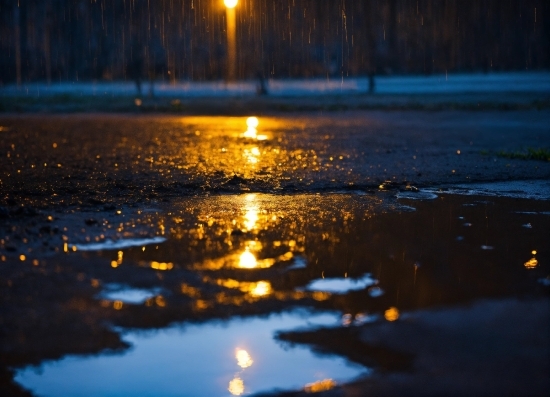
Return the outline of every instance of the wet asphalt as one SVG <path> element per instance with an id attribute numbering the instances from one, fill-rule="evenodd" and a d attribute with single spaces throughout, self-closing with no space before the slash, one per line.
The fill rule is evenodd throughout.
<path id="1" fill-rule="evenodd" d="M 137 202 L 151 202 L 189 195 L 220 192 L 300 192 L 375 189 L 384 182 L 389 186 L 433 186 L 468 182 L 550 178 L 550 162 L 505 158 L 498 153 L 513 153 L 532 148 L 550 148 L 550 112 L 533 110 L 509 112 L 441 112 L 391 111 L 314 113 L 259 117 L 255 137 L 245 137 L 247 117 L 192 117 L 88 114 L 82 115 L 5 115 L 0 118 L 0 182 L 1 186 L 0 205 L 3 216 L 48 207 L 119 205 Z"/>

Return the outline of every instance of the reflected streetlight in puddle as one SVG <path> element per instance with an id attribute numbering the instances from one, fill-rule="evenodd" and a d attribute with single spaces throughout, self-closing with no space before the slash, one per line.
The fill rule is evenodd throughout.
<path id="1" fill-rule="evenodd" d="M 524 263 L 525 268 L 528 269 L 533 269 L 538 266 L 538 261 L 535 257 L 538 251 L 534 250 L 530 253 L 534 256 L 531 259 Z"/>
<path id="2" fill-rule="evenodd" d="M 258 147 L 254 147 L 250 149 L 244 149 L 244 155 L 249 163 L 254 164 L 255 164 L 259 161 L 259 157 L 261 153 Z"/>
<path id="3" fill-rule="evenodd" d="M 242 368 L 243 369 L 250 367 L 253 363 L 254 362 L 251 357 L 249 353 L 247 351 L 243 349 L 237 348 L 236 350 L 235 357 L 237 361 L 238 366 Z"/>
<path id="4" fill-rule="evenodd" d="M 238 377 L 233 378 L 229 383 L 228 390 L 232 395 L 238 396 L 243 394 L 245 389 L 244 387 L 244 383 L 242 379 Z"/>
<path id="5" fill-rule="evenodd" d="M 395 307 L 391 307 L 385 311 L 384 316 L 387 321 L 396 321 L 399 317 L 399 310 Z"/>
<path id="6" fill-rule="evenodd" d="M 248 282 L 244 281 L 240 281 L 232 279 L 228 279 L 224 280 L 220 279 L 215 283 L 226 288 L 238 289 L 242 292 L 246 293 L 253 297 L 258 298 L 265 297 L 271 295 L 273 291 L 272 290 L 271 283 L 268 281 Z"/>
<path id="7" fill-rule="evenodd" d="M 253 253 L 249 252 L 248 248 L 240 255 L 239 260 L 239 267 L 242 268 L 251 269 L 257 267 L 257 262 L 256 258 Z"/>
<path id="8" fill-rule="evenodd" d="M 251 357 L 249 353 L 245 350 L 238 347 L 235 352 L 235 357 L 237 361 L 237 365 L 242 369 L 241 372 L 252 365 L 254 362 Z M 228 391 L 233 395 L 242 395 L 245 390 L 244 382 L 237 374 L 229 383 L 228 387 Z"/>
<path id="9" fill-rule="evenodd" d="M 256 226 L 256 224 L 259 218 L 258 214 L 259 210 L 257 205 L 255 201 L 257 195 L 253 194 L 247 194 L 245 197 L 245 203 L 244 208 L 245 212 L 244 217 L 244 225 L 247 231 L 252 231 Z"/>
<path id="10" fill-rule="evenodd" d="M 257 132 L 257 128 L 259 124 L 259 119 L 256 117 L 252 116 L 247 118 L 246 122 L 247 126 L 247 130 L 243 133 L 243 137 L 246 138 L 258 140 L 260 141 L 267 140 L 267 136 L 262 134 L 258 134 Z"/>
<path id="11" fill-rule="evenodd" d="M 255 283 L 251 289 L 250 292 L 251 295 L 257 297 L 261 297 L 265 296 L 270 295 L 272 291 L 271 284 L 267 281 L 260 281 L 256 283 Z"/>
<path id="12" fill-rule="evenodd" d="M 304 388 L 305 393 L 316 393 L 324 391 L 327 391 L 332 389 L 337 385 L 336 382 L 331 379 L 326 379 L 322 380 L 307 384 Z"/>

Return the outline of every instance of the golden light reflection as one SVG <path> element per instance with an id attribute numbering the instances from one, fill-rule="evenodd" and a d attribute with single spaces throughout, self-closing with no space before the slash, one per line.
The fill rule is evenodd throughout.
<path id="1" fill-rule="evenodd" d="M 254 229 L 259 218 L 258 215 L 258 209 L 259 208 L 250 206 L 246 208 L 246 211 L 244 217 L 244 226 L 246 227 L 247 231 L 250 231 Z"/>
<path id="2" fill-rule="evenodd" d="M 324 301 L 328 300 L 331 296 L 331 294 L 327 292 L 319 291 L 316 291 L 312 292 L 312 298 L 317 301 Z"/>
<path id="3" fill-rule="evenodd" d="M 267 136 L 266 135 L 258 134 L 257 132 L 257 128 L 259 124 L 259 120 L 257 117 L 251 116 L 253 117 L 248 117 L 246 121 L 247 126 L 247 130 L 243 133 L 243 137 L 262 141 L 263 140 L 267 140 Z"/>
<path id="4" fill-rule="evenodd" d="M 208 301 L 204 300 L 196 300 L 194 303 L 194 310 L 200 311 L 205 310 L 211 306 L 211 305 Z"/>
<path id="5" fill-rule="evenodd" d="M 235 357 L 239 366 L 244 369 L 250 367 L 253 363 L 253 361 L 250 355 L 247 351 L 243 349 L 237 348 L 236 350 Z"/>
<path id="6" fill-rule="evenodd" d="M 318 381 L 308 384 L 304 387 L 304 391 L 308 393 L 314 393 L 323 391 L 327 391 L 332 389 L 337 385 L 336 382 L 331 379 L 323 379 L 325 380 Z"/>
<path id="7" fill-rule="evenodd" d="M 530 269 L 534 269 L 536 266 L 537 268 L 538 263 L 537 259 L 533 257 L 531 259 L 524 263 L 525 268 Z"/>
<path id="8" fill-rule="evenodd" d="M 166 302 L 163 296 L 160 295 L 155 297 L 155 301 L 156 305 L 160 307 L 164 307 L 166 306 Z"/>
<path id="9" fill-rule="evenodd" d="M 246 123 L 248 128 L 251 129 L 251 128 L 254 129 L 259 125 L 259 121 L 257 117 L 251 116 L 253 117 L 248 117 Z"/>
<path id="10" fill-rule="evenodd" d="M 150 266 L 151 266 L 152 269 L 163 271 L 169 270 L 173 269 L 173 263 L 169 262 L 167 262 L 169 263 L 152 261 Z"/>
<path id="11" fill-rule="evenodd" d="M 385 311 L 384 316 L 387 321 L 396 321 L 399 317 L 399 310 L 395 307 L 391 307 Z"/>
<path id="12" fill-rule="evenodd" d="M 247 293 L 255 297 L 263 297 L 272 294 L 272 287 L 269 281 L 247 282 L 241 282 L 237 280 L 231 279 L 225 280 L 217 280 L 217 284 L 226 288 L 233 289 L 238 289 L 242 292 Z"/>
<path id="13" fill-rule="evenodd" d="M 229 382 L 228 391 L 233 395 L 234 395 L 238 396 L 243 394 L 245 389 L 243 380 L 237 377 L 236 377 Z"/>
<path id="14" fill-rule="evenodd" d="M 243 268 L 251 269 L 252 268 L 256 268 L 257 266 L 257 261 L 255 256 L 247 249 L 240 255 L 238 267 Z"/>
<path id="15" fill-rule="evenodd" d="M 188 285 L 184 283 L 182 283 L 180 287 L 181 293 L 188 296 L 192 298 L 198 298 L 201 296 L 199 288 L 196 288 Z"/>
<path id="16" fill-rule="evenodd" d="M 258 296 L 256 297 L 266 296 L 270 294 L 271 292 L 271 285 L 269 282 L 265 281 L 261 281 L 257 283 L 251 288 L 250 293 L 253 296 Z"/>

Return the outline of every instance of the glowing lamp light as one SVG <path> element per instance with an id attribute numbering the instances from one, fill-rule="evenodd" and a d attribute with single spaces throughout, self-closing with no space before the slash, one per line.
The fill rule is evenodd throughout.
<path id="1" fill-rule="evenodd" d="M 228 8 L 235 8 L 238 3 L 238 0 L 224 0 L 224 5 Z"/>

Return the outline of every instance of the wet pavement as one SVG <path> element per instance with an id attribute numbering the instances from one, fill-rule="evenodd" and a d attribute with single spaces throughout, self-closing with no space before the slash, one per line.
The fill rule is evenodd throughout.
<path id="1" fill-rule="evenodd" d="M 102 117 L 98 116 L 3 118 L 2 169 L 0 276 L 1 385 L 4 395 L 26 395 L 21 386 L 39 395 L 217 395 L 328 393 L 332 395 L 439 395 L 451 388 L 456 395 L 547 395 L 549 386 L 550 201 L 548 191 L 550 168 L 548 162 L 502 159 L 493 154 L 499 149 L 549 145 L 549 132 L 542 112 L 504 113 L 497 120 L 485 114 L 434 113 L 429 123 L 416 112 L 343 114 L 333 118 L 312 115 L 289 119 L 273 117 L 256 121 L 245 118 Z M 501 180 L 531 178 L 528 182 L 473 185 L 466 182 Z"/>

